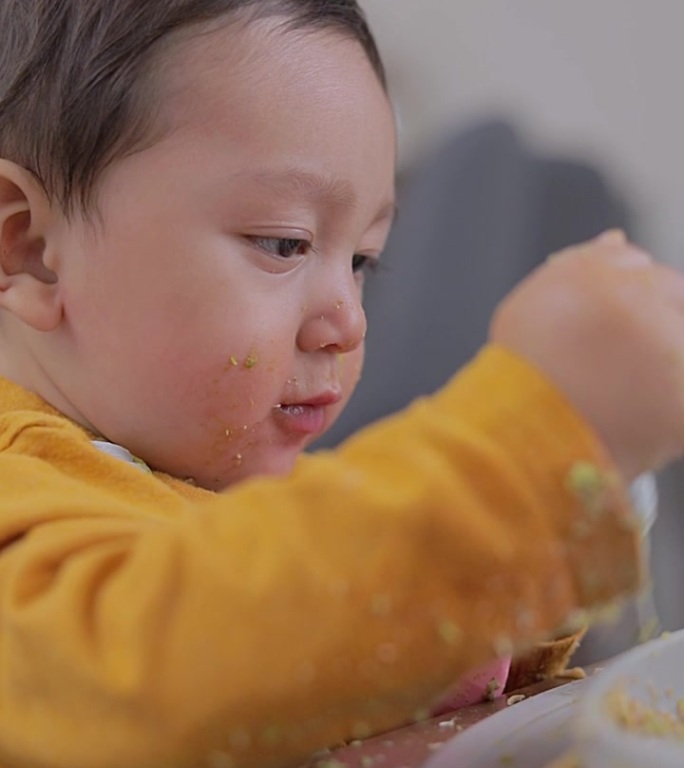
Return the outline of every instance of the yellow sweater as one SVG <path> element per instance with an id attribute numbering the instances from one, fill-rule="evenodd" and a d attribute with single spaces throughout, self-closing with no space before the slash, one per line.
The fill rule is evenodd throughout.
<path id="1" fill-rule="evenodd" d="M 0 765 L 43 768 L 229 768 L 294 764 L 314 749 L 390 727 L 414 716 L 465 671 L 554 632 L 577 610 L 601 604 L 639 585 L 638 542 L 623 495 L 603 509 L 587 508 L 567 488 L 568 473 L 578 460 L 608 467 L 601 446 L 561 396 L 537 373 L 502 349 L 490 348 L 440 393 L 367 430 L 335 452 L 302 458 L 292 477 L 249 481 L 221 494 L 211 494 L 100 453 L 83 430 L 13 383 L 0 380 Z"/>

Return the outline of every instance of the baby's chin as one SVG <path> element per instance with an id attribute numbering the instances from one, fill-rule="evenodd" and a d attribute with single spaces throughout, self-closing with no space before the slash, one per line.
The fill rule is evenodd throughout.
<path id="1" fill-rule="evenodd" d="M 196 467 L 194 474 L 191 468 L 187 467 L 190 471 L 184 473 L 185 477 L 192 478 L 193 485 L 216 492 L 225 490 L 238 483 L 257 477 L 282 477 L 291 474 L 303 452 L 326 432 L 336 420 L 341 409 L 335 409 L 321 433 L 304 437 L 299 441 L 287 444 L 262 441 L 242 449 L 237 444 L 233 448 L 234 452 L 229 456 L 216 457 L 214 462 Z"/>
<path id="2" fill-rule="evenodd" d="M 302 451 L 274 451 L 265 456 L 244 456 L 238 465 L 234 461 L 232 466 L 210 472 L 205 471 L 201 473 L 194 480 L 195 484 L 208 490 L 219 492 L 225 490 L 236 484 L 257 477 L 280 477 L 289 475 L 293 470 Z"/>

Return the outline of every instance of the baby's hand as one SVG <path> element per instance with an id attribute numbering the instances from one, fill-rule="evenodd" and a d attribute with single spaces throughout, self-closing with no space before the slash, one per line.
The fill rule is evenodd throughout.
<path id="1" fill-rule="evenodd" d="M 656 468 L 684 453 L 684 275 L 669 267 L 654 263 L 647 253 L 628 243 L 621 232 L 610 232 L 589 243 L 564 250 L 522 282 L 500 305 L 491 324 L 490 339 L 516 352 L 545 373 L 556 384 L 595 429 L 625 478 L 629 481 L 644 471 Z"/>

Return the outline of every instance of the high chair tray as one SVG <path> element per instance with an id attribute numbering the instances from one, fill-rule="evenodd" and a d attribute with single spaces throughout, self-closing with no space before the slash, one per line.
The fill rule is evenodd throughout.
<path id="1" fill-rule="evenodd" d="M 504 768 L 508 766 L 526 768 L 544 768 L 572 746 L 572 722 L 576 713 L 578 701 L 590 680 L 580 680 L 540 694 L 509 707 L 475 725 L 453 738 L 426 763 L 424 768 Z"/>

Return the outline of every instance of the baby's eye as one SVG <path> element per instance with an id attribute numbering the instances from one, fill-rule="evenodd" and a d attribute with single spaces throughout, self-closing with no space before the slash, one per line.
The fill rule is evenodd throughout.
<path id="1" fill-rule="evenodd" d="M 303 239 L 287 238 L 277 238 L 251 237 L 250 240 L 258 247 L 267 252 L 282 258 L 287 259 L 296 256 L 306 255 L 311 249 L 311 243 Z"/>
<path id="2" fill-rule="evenodd" d="M 367 270 L 373 270 L 377 267 L 378 263 L 377 259 L 360 254 L 354 254 L 352 261 L 352 268 L 354 273 L 355 273 Z"/>

